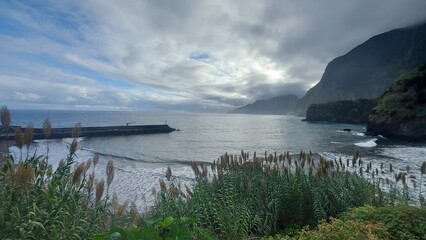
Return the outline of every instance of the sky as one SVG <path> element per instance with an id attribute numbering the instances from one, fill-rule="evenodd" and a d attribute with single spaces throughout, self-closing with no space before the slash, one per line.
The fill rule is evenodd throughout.
<path id="1" fill-rule="evenodd" d="M 426 20 L 426 0 L 420 0 L 209 0 L 60 0 L 0 0 L 0 105 L 5 105 L 12 109 L 119 110 L 222 112 L 259 100 L 285 94 L 294 94 L 301 97 L 320 80 L 326 66 L 331 60 L 346 53 L 373 36 L 397 28 L 408 26 Z"/>

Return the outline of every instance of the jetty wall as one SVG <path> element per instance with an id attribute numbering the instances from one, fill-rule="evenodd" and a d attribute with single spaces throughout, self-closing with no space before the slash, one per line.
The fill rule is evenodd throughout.
<path id="1" fill-rule="evenodd" d="M 177 130 L 165 124 L 163 125 L 144 125 L 122 126 L 112 126 L 90 127 L 82 127 L 79 137 L 97 137 L 110 136 L 131 135 L 150 134 L 165 133 L 169 133 Z M 72 132 L 73 128 L 52 128 L 51 135 L 48 139 L 68 138 L 72 137 Z M 6 134 L 4 130 L 0 126 L 0 139 L 6 140 L 4 139 L 14 140 L 14 129 L 18 126 L 15 126 L 9 129 L 9 134 Z M 34 140 L 39 139 L 46 139 L 42 128 L 34 128 Z M 26 128 L 22 128 L 22 132 L 24 132 Z"/>

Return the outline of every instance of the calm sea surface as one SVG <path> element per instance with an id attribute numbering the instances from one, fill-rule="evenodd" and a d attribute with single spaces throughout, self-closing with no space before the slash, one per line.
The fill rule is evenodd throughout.
<path id="1" fill-rule="evenodd" d="M 345 159 L 349 158 L 358 150 L 364 162 L 371 162 L 377 166 L 383 163 L 387 167 L 391 162 L 398 170 L 404 170 L 407 165 L 411 166 L 413 176 L 419 178 L 418 170 L 422 162 L 426 160 L 426 143 L 396 142 L 377 137 L 364 136 L 365 126 L 357 125 L 303 122 L 301 118 L 289 116 L 218 114 L 168 113 L 124 112 L 71 111 L 11 110 L 13 125 L 25 126 L 30 123 L 40 128 L 44 119 L 49 118 L 54 127 L 72 127 L 79 121 L 84 126 L 98 126 L 136 124 L 166 124 L 181 130 L 172 133 L 132 136 L 89 138 L 81 138 L 79 142 L 80 149 L 77 153 L 77 162 L 83 162 L 92 157 L 94 153 L 100 153 L 101 159 L 95 170 L 98 178 L 104 177 L 106 162 L 112 159 L 116 168 L 112 191 L 117 193 L 120 200 L 135 200 L 141 209 L 155 202 L 150 190 L 157 187 L 159 178 L 164 177 L 166 166 L 171 166 L 175 180 L 185 184 L 190 184 L 193 177 L 189 162 L 193 161 L 210 163 L 226 152 L 238 155 L 242 150 L 263 155 L 264 151 L 282 153 L 286 151 L 296 154 L 302 150 L 323 155 L 331 159 L 341 157 Z M 49 161 L 55 167 L 66 154 L 68 145 L 72 139 L 49 140 Z M 46 141 L 42 140 L 37 142 L 30 148 L 40 154 L 46 153 Z M 19 159 L 19 151 L 13 147 L 15 154 Z M 345 128 L 351 128 L 351 132 L 341 131 Z"/>

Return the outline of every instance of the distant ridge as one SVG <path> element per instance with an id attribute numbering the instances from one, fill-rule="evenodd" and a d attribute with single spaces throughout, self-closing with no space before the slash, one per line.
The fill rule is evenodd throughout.
<path id="1" fill-rule="evenodd" d="M 297 96 L 290 94 L 286 95 L 282 95 L 264 100 L 258 100 L 251 104 L 231 110 L 229 113 L 254 114 L 260 114 L 281 115 L 292 114 L 293 110 L 297 103 L 300 99 Z"/>
<path id="2" fill-rule="evenodd" d="M 310 89 L 297 105 L 295 109 L 295 114 L 301 116 L 305 116 L 307 108 L 312 104 L 326 103 L 332 101 L 345 100 L 349 100 L 361 98 L 376 98 L 383 94 L 393 82 L 395 82 L 400 76 L 421 65 L 426 62 L 426 23 L 423 23 L 400 29 L 396 29 L 373 37 L 350 51 L 346 54 L 331 61 L 327 66 L 320 82 Z"/>

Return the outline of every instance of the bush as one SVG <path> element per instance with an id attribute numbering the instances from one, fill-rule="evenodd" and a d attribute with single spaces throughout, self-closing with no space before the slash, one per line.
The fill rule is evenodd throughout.
<path id="1" fill-rule="evenodd" d="M 385 227 L 381 223 L 376 224 L 365 222 L 359 222 L 348 220 L 343 221 L 338 219 L 331 218 L 331 222 L 327 223 L 324 221 L 319 225 L 317 230 L 309 230 L 305 228 L 301 231 L 299 236 L 292 239 L 307 239 L 311 240 L 330 239 L 361 240 L 369 240 L 388 239 L 390 235 Z"/>
<path id="2" fill-rule="evenodd" d="M 387 228 L 390 234 L 391 234 L 390 239 L 426 239 L 426 208 L 419 208 L 411 206 L 390 206 L 380 207 L 365 206 L 353 209 L 341 214 L 341 218 L 345 220 L 362 221 L 368 221 L 374 223 L 383 223 Z"/>
<path id="3" fill-rule="evenodd" d="M 172 217 L 160 218 L 155 217 L 147 219 L 146 226 L 138 228 L 135 227 L 131 228 L 122 228 L 114 227 L 104 234 L 94 235 L 93 240 L 106 240 L 110 239 L 121 240 L 132 240 L 134 239 L 145 240 L 180 239 L 202 239 L 213 240 L 217 239 L 216 237 L 206 230 L 193 225 L 197 221 L 194 219 L 183 217 L 179 219 L 176 219 Z"/>

